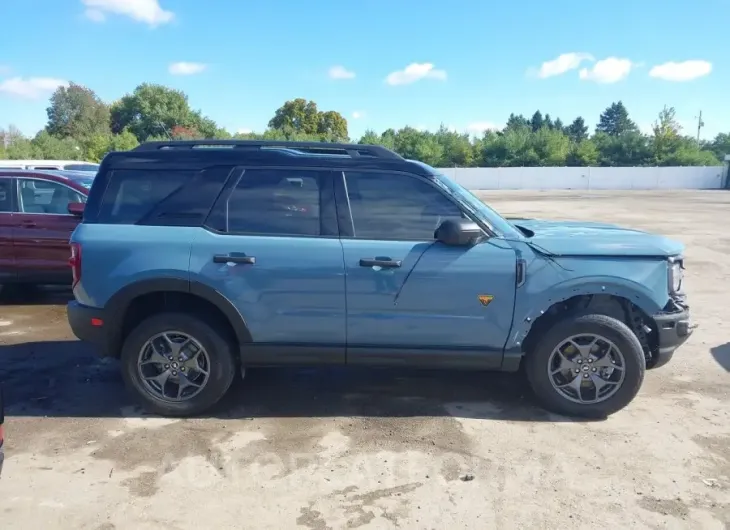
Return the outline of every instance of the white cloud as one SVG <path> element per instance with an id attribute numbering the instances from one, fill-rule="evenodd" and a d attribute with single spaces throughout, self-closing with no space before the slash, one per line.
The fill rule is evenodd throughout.
<path id="1" fill-rule="evenodd" d="M 253 132 L 252 129 L 246 128 L 241 128 L 237 130 L 237 134 L 249 134 Z"/>
<path id="2" fill-rule="evenodd" d="M 680 82 L 693 80 L 710 74 L 712 70 L 712 63 L 704 60 L 688 60 L 683 62 L 668 62 L 652 67 L 649 74 L 652 77 L 668 81 L 673 81 Z"/>
<path id="3" fill-rule="evenodd" d="M 591 54 L 580 52 L 571 52 L 563 54 L 552 60 L 543 62 L 536 74 L 539 78 L 546 78 L 563 74 L 571 70 L 578 68 L 583 62 L 595 60 Z"/>
<path id="4" fill-rule="evenodd" d="M 355 72 L 347 70 L 344 66 L 337 65 L 330 68 L 328 74 L 331 79 L 352 79 L 356 76 Z"/>
<path id="5" fill-rule="evenodd" d="M 446 80 L 447 75 L 445 70 L 435 69 L 433 63 L 412 63 L 402 70 L 390 73 L 386 78 L 386 83 L 390 85 L 403 85 L 412 83 L 422 79 L 427 79 Z"/>
<path id="6" fill-rule="evenodd" d="M 492 122 L 484 121 L 482 122 L 478 122 L 470 123 L 467 127 L 467 132 L 474 134 L 481 134 L 488 130 L 498 130 L 502 127 Z"/>
<path id="7" fill-rule="evenodd" d="M 137 21 L 145 23 L 152 27 L 171 22 L 174 17 L 174 13 L 166 10 L 161 7 L 158 0 L 81 0 L 86 7 L 86 16 L 91 20 L 97 22 L 103 22 L 109 14 L 127 16 Z"/>
<path id="8" fill-rule="evenodd" d="M 59 87 L 68 85 L 67 81 L 55 78 L 37 77 L 33 77 L 25 79 L 21 77 L 15 77 L 6 80 L 0 83 L 0 93 L 27 99 L 37 99 L 51 93 Z"/>
<path id="9" fill-rule="evenodd" d="M 365 117 L 366 113 L 363 111 L 354 111 L 352 114 L 352 118 L 355 119 L 360 119 Z"/>
<path id="10" fill-rule="evenodd" d="M 193 75 L 201 73 L 207 69 L 207 65 L 202 63 L 188 62 L 177 62 L 169 65 L 168 70 L 170 74 L 175 75 Z"/>
<path id="11" fill-rule="evenodd" d="M 608 84 L 617 82 L 627 77 L 632 69 L 635 65 L 629 59 L 613 57 L 609 57 L 598 61 L 590 68 L 584 68 L 580 70 L 579 75 L 580 79 L 588 81 L 593 81 L 597 83 Z"/>

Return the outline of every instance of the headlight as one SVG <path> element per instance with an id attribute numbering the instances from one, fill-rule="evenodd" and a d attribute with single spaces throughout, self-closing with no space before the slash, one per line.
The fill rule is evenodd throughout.
<path id="1" fill-rule="evenodd" d="M 674 259 L 669 261 L 669 288 L 671 293 L 677 293 L 681 292 L 683 280 L 683 263 L 681 259 Z"/>

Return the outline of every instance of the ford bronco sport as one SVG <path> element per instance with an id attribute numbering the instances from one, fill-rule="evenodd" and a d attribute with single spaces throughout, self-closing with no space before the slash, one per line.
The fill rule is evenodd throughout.
<path id="1" fill-rule="evenodd" d="M 82 221 L 70 238 L 74 300 L 68 304 L 68 319 L 76 337 L 96 344 L 100 354 L 119 358 L 127 387 L 150 411 L 171 416 L 197 415 L 219 402 L 237 374 L 252 366 L 339 364 L 408 366 L 420 368 L 516 371 L 523 367 L 539 404 L 564 415 L 604 417 L 629 405 L 641 386 L 647 368 L 663 366 L 692 332 L 683 289 L 683 245 L 660 236 L 596 223 L 506 220 L 464 188 L 425 164 L 405 159 L 384 147 L 368 145 L 209 140 L 144 143 L 132 151 L 107 154 L 91 188 Z"/>

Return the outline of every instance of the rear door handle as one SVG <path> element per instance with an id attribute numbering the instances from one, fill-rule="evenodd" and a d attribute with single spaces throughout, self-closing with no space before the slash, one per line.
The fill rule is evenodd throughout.
<path id="1" fill-rule="evenodd" d="M 399 260 L 392 260 L 388 258 L 361 258 L 359 263 L 361 267 L 372 267 L 376 266 L 384 268 L 396 268 L 401 267 L 403 261 Z"/>
<path id="2" fill-rule="evenodd" d="M 26 227 L 36 227 L 37 225 L 38 224 L 34 221 L 30 220 L 23 220 L 25 221 L 21 221 L 21 226 Z"/>
<path id="3" fill-rule="evenodd" d="M 251 264 L 255 264 L 256 258 L 251 256 L 227 255 L 214 255 L 213 260 L 214 263 L 230 263 Z"/>

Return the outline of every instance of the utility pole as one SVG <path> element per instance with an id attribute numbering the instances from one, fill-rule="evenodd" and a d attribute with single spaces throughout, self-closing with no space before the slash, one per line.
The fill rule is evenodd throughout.
<path id="1" fill-rule="evenodd" d="M 703 121 L 702 120 L 702 112 L 700 109 L 699 116 L 695 118 L 699 119 L 698 120 L 697 133 L 697 143 L 699 146 L 700 140 L 700 134 L 701 128 L 705 125 Z"/>

